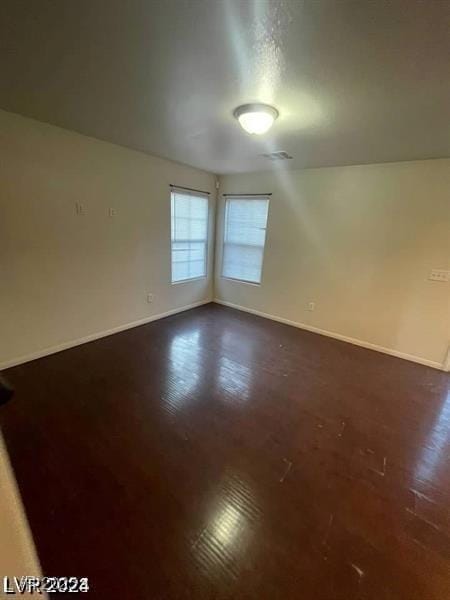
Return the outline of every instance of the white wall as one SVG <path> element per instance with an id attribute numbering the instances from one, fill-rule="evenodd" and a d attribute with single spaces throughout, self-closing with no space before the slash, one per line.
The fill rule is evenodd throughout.
<path id="1" fill-rule="evenodd" d="M 0 433 L 0 564 L 1 581 L 0 598 L 11 598 L 11 594 L 4 594 L 3 583 L 3 577 L 8 576 L 11 582 L 12 578 L 27 575 L 37 577 L 42 577 L 41 567 L 38 560 L 31 533 L 6 449 L 3 438 Z M 47 598 L 46 594 L 39 597 Z"/>
<path id="2" fill-rule="evenodd" d="M 100 141 L 0 110 L 0 368 L 36 353 L 170 310 L 212 299 L 212 244 L 210 245 L 209 276 L 207 280 L 170 285 L 170 183 L 214 192 L 214 177 L 207 173 Z M 77 201 L 84 205 L 86 214 L 80 217 L 74 213 Z M 210 231 L 214 225 L 214 194 L 210 202 Z M 147 304 L 147 292 L 155 293 L 154 304 Z M 117 217 L 108 217 L 108 207 L 116 208 Z"/>
<path id="3" fill-rule="evenodd" d="M 277 170 L 271 172 L 223 176 L 220 193 L 246 193 L 273 192 L 270 207 L 262 284 L 258 286 L 221 279 L 220 274 L 224 200 L 219 205 L 215 296 L 220 300 L 359 341 L 367 345 L 372 344 L 438 366 L 443 364 L 450 339 L 450 283 L 431 282 L 427 278 L 431 268 L 450 269 L 450 159 L 293 171 Z M 317 303 L 314 313 L 306 310 L 309 301 Z"/>

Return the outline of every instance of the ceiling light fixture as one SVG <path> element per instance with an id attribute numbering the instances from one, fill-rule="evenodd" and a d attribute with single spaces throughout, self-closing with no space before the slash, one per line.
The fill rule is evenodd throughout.
<path id="1" fill-rule="evenodd" d="M 237 119 L 244 130 L 251 134 L 255 134 L 260 135 L 266 133 L 270 128 L 275 120 L 279 115 L 278 110 L 269 105 L 256 103 L 239 106 L 235 109 L 233 114 Z"/>

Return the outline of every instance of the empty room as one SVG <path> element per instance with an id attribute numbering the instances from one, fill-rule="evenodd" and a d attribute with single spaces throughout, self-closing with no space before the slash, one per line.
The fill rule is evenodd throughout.
<path id="1" fill-rule="evenodd" d="M 21 596 L 141 600 L 448 600 L 450 587 L 450 0 L 3 0 L 0 15 L 0 599 Z"/>

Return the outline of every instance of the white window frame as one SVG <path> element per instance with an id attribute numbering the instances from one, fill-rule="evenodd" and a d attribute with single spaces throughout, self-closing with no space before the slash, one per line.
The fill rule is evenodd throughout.
<path id="1" fill-rule="evenodd" d="M 170 193 L 170 279 L 171 285 L 177 285 L 207 279 L 208 275 L 209 258 L 209 245 L 210 229 L 209 225 L 210 211 L 209 194 L 210 193 L 187 189 L 181 187 L 171 186 Z M 173 279 L 172 240 L 172 223 L 173 195 L 177 193 L 189 196 L 205 199 L 207 204 L 206 227 L 206 240 L 185 240 L 189 242 L 195 241 L 199 242 L 203 242 L 205 246 L 204 275 L 174 281 Z"/>
<path id="2" fill-rule="evenodd" d="M 224 216 L 223 223 L 222 255 L 221 258 L 221 269 L 220 278 L 227 280 L 254 286 L 261 286 L 263 278 L 265 253 L 267 238 L 267 232 L 269 219 L 270 199 L 272 194 L 254 194 L 250 195 L 242 194 L 234 194 L 229 196 L 225 196 Z M 228 209 L 229 202 L 240 199 L 253 200 L 259 200 L 263 199 L 267 200 L 267 215 L 264 240 L 264 244 L 262 248 L 261 273 L 259 282 L 257 282 L 223 275 L 227 227 Z M 238 244 L 244 246 L 246 244 Z"/>

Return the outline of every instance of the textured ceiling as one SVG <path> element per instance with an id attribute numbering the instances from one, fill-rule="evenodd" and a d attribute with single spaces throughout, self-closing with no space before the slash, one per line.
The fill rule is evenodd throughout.
<path id="1" fill-rule="evenodd" d="M 450 1 L 318 0 L 246 0 L 58 0 L 3 0 L 0 7 L 0 107 L 98 138 L 219 173 L 268 169 L 274 164 L 260 154 L 283 149 L 295 158 L 284 164 L 296 168 L 433 158 L 450 156 L 450 33 Z M 269 134 L 255 138 L 242 131 L 231 113 L 237 105 L 257 100 L 276 105 L 281 115 Z"/>

